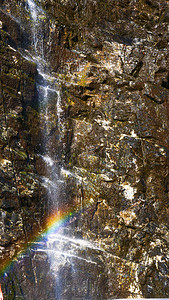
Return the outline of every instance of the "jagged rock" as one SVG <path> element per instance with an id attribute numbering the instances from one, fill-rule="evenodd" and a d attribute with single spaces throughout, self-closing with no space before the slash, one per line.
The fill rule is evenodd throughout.
<path id="1" fill-rule="evenodd" d="M 20 55 L 25 48 L 31 51 L 30 17 L 24 1 L 13 1 L 3 0 L 0 12 L 0 55 L 1 71 L 0 90 L 1 94 L 0 105 L 0 181 L 1 191 L 0 196 L 1 218 L 2 227 L 7 233 L 1 232 L 0 237 L 1 256 L 3 260 L 5 255 L 14 256 L 24 241 L 26 231 L 29 239 L 33 233 L 41 228 L 42 219 L 47 213 L 47 192 L 45 184 L 51 185 L 50 179 L 46 184 L 45 176 L 52 180 L 49 165 L 58 164 L 58 172 L 64 181 L 64 186 L 57 188 L 60 192 L 58 203 L 77 213 L 80 207 L 81 213 L 72 218 L 66 230 L 74 235 L 89 239 L 100 244 L 104 251 L 100 252 L 89 250 L 81 251 L 80 256 L 94 259 L 94 264 L 88 265 L 73 259 L 74 266 L 81 269 L 81 273 L 74 273 L 69 260 L 59 263 L 59 277 L 62 282 L 62 288 L 49 271 L 49 263 L 44 254 L 36 252 L 31 257 L 37 268 L 27 265 L 27 257 L 15 267 L 21 290 L 17 291 L 18 285 L 13 281 L 13 287 L 8 289 L 15 294 L 21 295 L 23 289 L 26 299 L 47 299 L 96 299 L 124 298 L 131 297 L 161 298 L 169 296 L 168 267 L 168 224 L 169 164 L 168 154 L 169 118 L 168 31 L 168 2 L 147 0 L 99 1 L 60 1 L 44 0 L 36 2 L 48 13 L 40 17 L 43 21 L 44 51 L 48 66 L 61 88 L 61 115 L 57 116 L 58 95 L 51 96 L 49 103 L 40 112 L 35 81 L 39 84 L 43 79 L 37 72 L 37 66 Z M 52 288 L 50 294 L 48 289 L 37 296 L 38 291 L 46 280 Z M 50 125 L 44 129 L 45 109 L 50 111 Z M 45 147 L 52 155 L 54 162 L 44 157 Z M 44 148 L 42 140 L 42 129 L 46 135 L 46 143 Z M 10 279 L 6 277 L 4 285 L 9 286 Z M 35 280 L 27 285 L 29 277 Z M 62 128 L 57 124 L 60 116 Z M 27 274 L 36 269 L 36 274 Z M 46 267 L 48 274 L 43 274 Z M 26 274 L 23 279 L 21 272 Z M 34 286 L 34 291 L 29 290 Z M 56 296 L 55 289 L 59 292 Z"/>

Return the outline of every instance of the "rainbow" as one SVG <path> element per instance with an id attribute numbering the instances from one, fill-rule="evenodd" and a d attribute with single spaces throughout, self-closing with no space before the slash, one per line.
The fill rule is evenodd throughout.
<path id="1" fill-rule="evenodd" d="M 68 211 L 64 211 L 58 210 L 52 213 L 49 217 L 46 222 L 46 224 L 41 232 L 34 235 L 34 237 L 29 241 L 22 244 L 18 252 L 12 259 L 7 259 L 3 262 L 1 267 L 0 268 L 0 277 L 4 275 L 13 265 L 17 260 L 21 258 L 24 253 L 33 246 L 36 242 L 40 242 L 41 240 L 45 239 L 53 233 L 55 233 L 59 231 L 62 227 L 71 223 L 85 210 L 79 209 L 81 210 L 76 210 L 76 212 Z"/>

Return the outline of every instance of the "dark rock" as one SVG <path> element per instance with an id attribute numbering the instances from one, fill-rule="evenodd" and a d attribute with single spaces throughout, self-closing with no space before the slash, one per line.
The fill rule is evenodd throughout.
<path id="1" fill-rule="evenodd" d="M 31 41 L 32 35 L 30 28 L 31 20 L 24 0 L 16 1 L 1 0 L 0 21 L 0 59 L 1 67 L 0 90 L 0 194 L 1 221 L 0 241 L 2 263 L 8 255 L 11 259 L 23 246 L 25 239 L 29 240 L 36 231 L 40 232 L 46 215 L 50 213 L 48 198 L 50 203 L 56 198 L 58 207 L 75 213 L 64 229 L 65 233 L 99 243 L 104 251 L 94 249 L 76 250 L 77 257 L 65 258 L 64 254 L 58 263 L 57 275 L 50 272 L 50 265 L 45 253 L 37 249 L 37 245 L 24 255 L 23 260 L 19 260 L 2 281 L 2 290 L 12 298 L 69 300 L 127 298 L 159 298 L 168 297 L 169 291 L 167 256 L 168 252 L 168 221 L 169 165 L 168 148 L 169 124 L 168 29 L 168 2 L 147 0 L 79 1 L 42 0 L 37 2 L 48 13 L 40 17 L 43 27 L 40 33 L 44 38 L 44 54 L 47 61 L 46 69 L 51 71 L 61 88 L 61 111 L 60 116 L 62 131 L 59 127 L 57 111 L 58 95 L 54 93 L 50 95 L 50 101 L 41 108 L 38 102 L 38 91 L 35 83 L 45 85 L 45 78 L 37 73 L 36 65 L 23 57 L 21 53 L 26 48 L 32 53 Z M 49 186 L 57 175 L 64 184 L 60 183 L 51 195 L 44 183 L 47 176 Z M 47 152 L 51 155 L 58 174 L 54 174 L 50 165 L 43 157 Z M 48 127 L 45 121 L 45 109 L 49 112 Z M 74 246 L 67 243 L 65 252 Z M 45 143 L 43 142 L 42 131 L 45 136 Z"/>

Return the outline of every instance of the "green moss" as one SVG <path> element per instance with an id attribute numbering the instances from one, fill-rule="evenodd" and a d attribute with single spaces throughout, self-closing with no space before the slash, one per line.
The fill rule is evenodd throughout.
<path id="1" fill-rule="evenodd" d="M 27 157 L 27 154 L 25 152 L 17 150 L 12 149 L 13 152 L 18 155 L 24 159 L 28 158 Z"/>
<path id="2" fill-rule="evenodd" d="M 26 171 L 22 171 L 21 170 L 20 175 L 25 175 L 26 177 L 27 173 Z"/>
<path id="3" fill-rule="evenodd" d="M 17 93 L 15 92 L 17 91 L 8 86 L 3 86 L 3 90 L 8 93 L 8 95 L 15 99 L 18 99 L 18 94 L 13 94 L 15 93 L 13 92 Z"/>

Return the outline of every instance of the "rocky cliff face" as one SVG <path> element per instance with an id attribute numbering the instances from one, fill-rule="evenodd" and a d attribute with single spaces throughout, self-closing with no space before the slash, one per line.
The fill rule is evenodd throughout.
<path id="1" fill-rule="evenodd" d="M 75 236 L 80 236 L 98 242 L 105 252 L 101 254 L 92 254 L 100 258 L 100 276 L 98 270 L 88 272 L 96 272 L 98 288 L 93 288 L 93 293 L 97 291 L 98 295 L 86 298 L 82 295 L 74 296 L 66 292 L 66 284 L 63 289 L 66 295 L 62 299 L 108 299 L 134 297 L 145 297 L 149 298 L 168 297 L 169 291 L 168 264 L 167 260 L 169 236 L 168 231 L 169 156 L 168 148 L 169 132 L 169 52 L 169 26 L 168 1 L 135 0 L 105 1 L 59 1 L 46 0 L 39 3 L 48 14 L 48 20 L 44 20 L 44 52 L 53 75 L 57 78 L 62 91 L 62 140 L 58 143 L 57 115 L 50 103 L 51 117 L 50 139 L 55 147 L 50 150 L 59 153 L 57 158 L 68 172 L 64 174 L 65 186 L 62 196 L 65 207 L 70 207 L 75 211 L 80 207 L 82 211 L 71 224 Z M 37 229 L 41 231 L 41 220 L 45 215 L 46 192 L 41 183 L 41 175 L 45 175 L 46 167 L 39 154 L 43 154 L 39 106 L 35 82 L 37 75 L 36 65 L 23 57 L 24 49 L 31 49 L 30 21 L 28 15 L 23 13 L 26 8 L 26 1 L 11 1 L 3 0 L 1 4 L 0 17 L 1 99 L 0 109 L 1 135 L 0 140 L 1 200 L 1 230 L 0 241 L 2 262 L 6 254 L 13 257 L 20 247 Z M 61 276 L 66 279 L 70 272 L 64 267 Z"/>
<path id="2" fill-rule="evenodd" d="M 35 82 L 36 70 L 36 65 L 24 59 L 19 50 L 26 44 L 25 35 L 22 29 L 16 20 L 11 16 L 9 11 L 4 10 L 0 10 L 0 41 L 1 83 L 0 114 L 1 129 L 0 142 L 0 178 L 1 192 L 0 196 L 1 216 L 1 253 L 8 256 L 13 256 L 16 250 L 14 245 L 19 238 L 25 241 L 26 227 L 32 227 L 37 223 L 36 214 L 40 216 L 40 212 L 35 211 L 36 203 L 39 199 L 39 195 L 38 190 L 39 186 L 39 182 L 35 168 L 35 153 L 38 147 L 40 131 L 38 124 L 38 117 Z M 34 224 L 29 222 L 30 218 L 34 218 Z"/>

